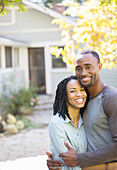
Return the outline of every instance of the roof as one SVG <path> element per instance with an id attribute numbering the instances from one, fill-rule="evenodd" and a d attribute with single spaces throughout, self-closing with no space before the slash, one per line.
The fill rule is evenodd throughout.
<path id="1" fill-rule="evenodd" d="M 35 3 L 27 1 L 28 0 L 23 0 L 23 3 L 28 6 L 35 9 L 48 15 L 54 18 L 58 18 L 61 19 L 66 22 L 70 24 L 71 25 L 76 26 L 77 23 L 76 20 L 73 20 L 75 19 L 69 16 L 66 16 L 49 8 L 46 7 L 40 4 Z"/>
<path id="2" fill-rule="evenodd" d="M 26 42 L 16 40 L 8 38 L 1 36 L 0 37 L 0 45 L 14 46 L 27 46 L 30 45 Z"/>

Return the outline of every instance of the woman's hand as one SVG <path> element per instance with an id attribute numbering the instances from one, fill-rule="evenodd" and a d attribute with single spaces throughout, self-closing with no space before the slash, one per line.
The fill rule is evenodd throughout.
<path id="1" fill-rule="evenodd" d="M 52 154 L 50 152 L 46 152 L 47 156 L 48 154 L 47 165 L 49 170 L 61 170 L 62 168 L 62 166 L 64 166 L 62 162 L 61 161 L 53 160 L 52 158 Z"/>

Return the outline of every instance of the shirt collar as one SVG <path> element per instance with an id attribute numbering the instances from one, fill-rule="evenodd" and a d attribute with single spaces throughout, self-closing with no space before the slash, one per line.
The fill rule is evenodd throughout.
<path id="1" fill-rule="evenodd" d="M 72 123 L 72 122 L 65 114 L 66 119 L 64 120 L 60 115 L 60 117 L 63 121 L 65 123 L 70 123 L 68 122 Z M 83 121 L 80 114 L 79 116 L 79 128 L 83 123 Z"/>
<path id="2" fill-rule="evenodd" d="M 81 115 L 79 115 L 79 124 L 78 128 L 80 128 L 80 127 L 83 123 L 83 121 L 81 117 Z"/>

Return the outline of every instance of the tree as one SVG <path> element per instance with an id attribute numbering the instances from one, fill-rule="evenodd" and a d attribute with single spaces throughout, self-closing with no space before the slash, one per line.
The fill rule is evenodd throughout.
<path id="1" fill-rule="evenodd" d="M 112 4 L 113 0 L 100 0 L 102 6 L 102 4 L 104 4 L 109 5 L 107 4 Z M 116 5 L 117 5 L 117 0 L 114 0 Z"/>
<path id="2" fill-rule="evenodd" d="M 22 4 L 22 0 L 0 0 L 0 15 L 7 14 L 7 12 L 8 12 L 10 8 L 14 8 L 16 5 L 18 7 L 20 11 L 26 11 L 26 9 L 24 5 Z"/>
<path id="3" fill-rule="evenodd" d="M 58 24 L 61 29 L 62 27 L 62 33 L 61 31 L 62 38 L 62 42 L 65 44 L 64 49 L 59 49 L 56 47 L 52 47 L 51 49 L 51 53 L 57 57 L 61 54 L 63 55 L 63 61 L 73 66 L 74 58 L 78 52 L 79 51 L 84 48 L 84 44 L 86 48 L 90 48 L 100 53 L 101 61 L 103 63 L 103 67 L 106 68 L 117 68 L 117 5 L 116 5 L 114 0 L 111 0 L 111 5 L 109 2 L 108 4 L 104 3 L 100 4 L 99 0 L 88 0 L 90 1 L 86 1 L 82 6 L 80 3 L 74 2 L 64 5 L 69 5 L 69 8 L 63 13 L 66 15 L 70 15 L 74 16 L 77 20 L 76 26 L 70 25 L 62 20 L 60 19 L 54 19 L 53 22 L 54 23 Z"/>

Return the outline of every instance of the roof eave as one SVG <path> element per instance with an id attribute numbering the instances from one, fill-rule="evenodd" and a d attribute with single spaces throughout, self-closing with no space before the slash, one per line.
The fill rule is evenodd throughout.
<path id="1" fill-rule="evenodd" d="M 11 39 L 4 37 L 0 37 L 0 45 L 13 46 L 28 46 L 30 45 L 26 42 L 18 41 L 17 40 Z"/>
<path id="2" fill-rule="evenodd" d="M 41 5 L 30 2 L 26 0 L 23 0 L 23 2 L 24 4 L 33 8 L 46 14 L 54 18 L 58 18 L 61 19 L 71 25 L 76 26 L 77 22 L 75 21 L 71 18 L 67 16 L 61 14 L 51 9 Z"/>

